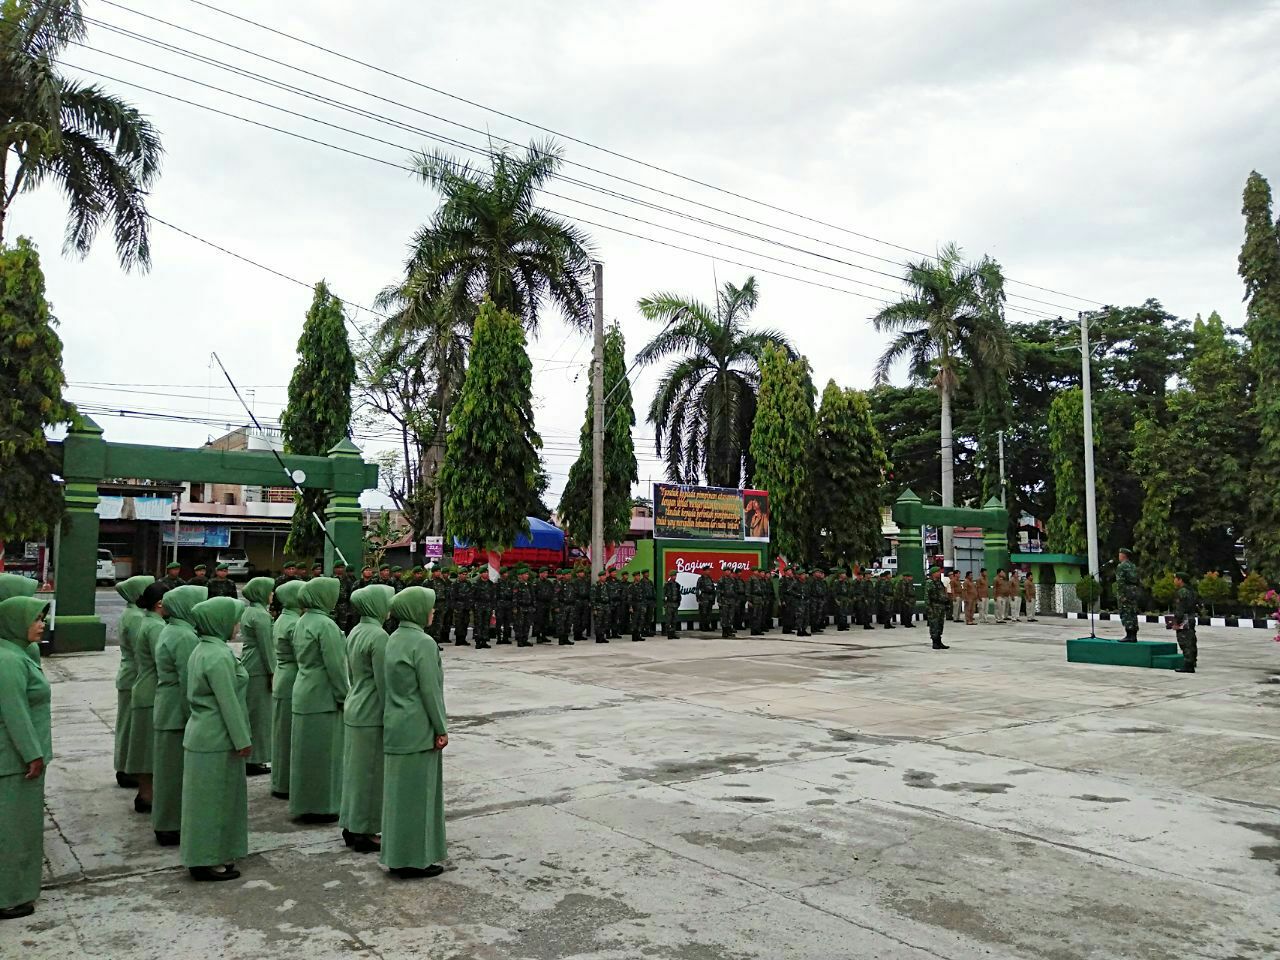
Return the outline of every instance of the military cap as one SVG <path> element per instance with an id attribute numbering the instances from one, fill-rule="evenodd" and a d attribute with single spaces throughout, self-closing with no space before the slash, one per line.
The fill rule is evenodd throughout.
<path id="1" fill-rule="evenodd" d="M 230 570 L 230 565 L 225 562 L 221 562 L 216 565 L 216 570 Z"/>
<path id="2" fill-rule="evenodd" d="M 403 567 L 399 565 L 392 565 L 389 570 L 393 573 L 399 573 L 403 572 Z"/>
<path id="3" fill-rule="evenodd" d="M 370 565 L 364 565 L 362 568 L 362 572 L 366 570 L 372 572 L 373 572 L 374 568 Z"/>
<path id="4" fill-rule="evenodd" d="M 392 570 L 392 566 L 388 563 L 383 562 L 378 568 L 380 572 L 384 570 L 389 572 Z"/>
<path id="5" fill-rule="evenodd" d="M 420 565 L 416 565 L 411 568 L 413 573 L 425 572 L 424 567 Z"/>
<path id="6" fill-rule="evenodd" d="M 1123 554 L 1131 556 L 1133 553 L 1132 549 L 1128 547 L 1122 547 L 1117 550 L 1118 554 Z"/>
<path id="7" fill-rule="evenodd" d="M 1190 582 L 1191 579 L 1187 572 L 1183 571 L 1177 571 L 1173 574 L 1175 578 L 1180 579 L 1185 583 Z"/>
<path id="8" fill-rule="evenodd" d="M 172 561 L 166 565 L 166 570 L 170 570 L 181 569 L 181 564 L 176 561 Z"/>
<path id="9" fill-rule="evenodd" d="M 934 565 L 930 567 L 929 572 L 931 574 L 938 572 L 941 572 L 941 567 Z"/>
<path id="10" fill-rule="evenodd" d="M 193 570 L 200 571 L 207 570 L 207 564 L 201 563 L 194 566 Z"/>

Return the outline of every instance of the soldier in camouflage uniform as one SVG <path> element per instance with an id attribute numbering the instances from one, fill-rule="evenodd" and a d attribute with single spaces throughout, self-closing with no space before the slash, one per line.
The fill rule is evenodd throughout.
<path id="1" fill-rule="evenodd" d="M 608 643 L 612 624 L 613 605 L 610 595 L 610 585 L 607 572 L 603 570 L 599 573 L 596 583 L 592 584 L 590 597 L 593 626 L 596 643 Z"/>
<path id="2" fill-rule="evenodd" d="M 549 635 L 556 629 L 553 613 L 553 604 L 557 590 L 557 580 L 550 577 L 548 567 L 541 567 L 538 573 L 538 579 L 533 583 L 534 599 L 533 628 L 536 635 L 536 642 L 540 644 L 551 642 Z"/>
<path id="3" fill-rule="evenodd" d="M 906 572 L 900 579 L 898 586 L 898 610 L 901 626 L 914 629 L 915 592 L 914 588 L 913 575 Z"/>
<path id="4" fill-rule="evenodd" d="M 717 594 L 716 581 L 705 568 L 699 576 L 696 586 L 696 596 L 699 613 L 699 627 L 701 631 L 707 632 L 713 629 L 713 609 Z"/>
<path id="5" fill-rule="evenodd" d="M 516 581 L 510 585 L 510 601 L 512 605 L 512 615 L 517 646 L 524 647 L 531 646 L 529 639 L 536 602 L 533 585 L 529 580 L 529 573 L 527 568 L 519 571 Z"/>
<path id="6" fill-rule="evenodd" d="M 340 561 L 335 561 L 333 565 L 333 577 L 339 581 L 339 594 L 333 615 L 335 621 L 344 634 L 350 631 L 358 620 L 358 616 L 354 615 L 350 599 L 354 585 L 353 578 L 347 573 L 346 564 Z"/>
<path id="7" fill-rule="evenodd" d="M 166 574 L 156 582 L 167 590 L 180 586 L 185 585 L 185 581 L 180 577 L 181 564 L 175 561 L 166 564 Z"/>
<path id="8" fill-rule="evenodd" d="M 495 583 L 494 594 L 494 604 L 495 618 L 494 631 L 499 645 L 509 645 L 513 622 L 515 600 L 513 591 L 515 583 L 511 576 L 509 568 L 501 567 L 499 580 Z"/>
<path id="9" fill-rule="evenodd" d="M 609 580 L 609 589 L 611 608 L 611 637 L 617 639 L 621 638 L 623 630 L 629 626 L 629 615 L 628 598 L 629 584 L 626 571 L 611 570 Z"/>
<path id="10" fill-rule="evenodd" d="M 736 591 L 737 601 L 735 630 L 749 630 L 749 623 L 748 619 L 751 571 L 743 570 L 736 575 Z"/>
<path id="11" fill-rule="evenodd" d="M 874 630 L 875 596 L 877 585 L 864 567 L 858 574 L 858 621 L 864 630 Z"/>
<path id="12" fill-rule="evenodd" d="M 558 645 L 573 645 L 571 634 L 574 628 L 575 615 L 574 586 L 569 569 L 559 569 L 552 583 L 553 588 L 550 615 L 551 627 L 556 633 Z"/>
<path id="13" fill-rule="evenodd" d="M 440 566 L 435 566 L 432 571 L 430 581 L 427 585 L 435 592 L 436 598 L 434 619 L 430 628 L 432 637 L 446 638 L 437 642 L 446 643 L 451 624 L 451 618 L 452 614 L 449 595 L 452 584 L 449 573 Z"/>
<path id="14" fill-rule="evenodd" d="M 650 576 L 649 568 L 644 568 L 641 572 L 641 585 L 642 597 L 645 613 L 644 633 L 645 637 L 654 637 L 656 633 L 656 587 Z"/>
<path id="15" fill-rule="evenodd" d="M 193 571 L 193 577 L 187 581 L 187 585 L 199 586 L 207 588 L 209 584 L 209 580 L 207 574 L 207 565 L 203 563 L 199 563 L 194 566 Z"/>
<path id="16" fill-rule="evenodd" d="M 781 633 L 787 634 L 794 633 L 795 611 L 795 599 L 794 594 L 795 578 L 793 569 L 789 566 L 782 570 L 779 579 L 778 590 Z"/>
<path id="17" fill-rule="evenodd" d="M 1122 548 L 1118 553 L 1119 561 L 1115 572 L 1117 600 L 1121 622 L 1125 630 L 1122 642 L 1136 642 L 1138 638 L 1138 608 L 1140 600 L 1140 586 L 1137 568 L 1131 559 L 1131 551 L 1127 548 Z"/>
<path id="18" fill-rule="evenodd" d="M 628 586 L 627 595 L 627 606 L 630 622 L 631 638 L 633 642 L 644 642 L 647 628 L 648 614 L 645 604 L 645 588 L 641 578 L 637 575 Z"/>
<path id="19" fill-rule="evenodd" d="M 747 581 L 747 597 L 750 605 L 748 623 L 751 635 L 756 636 L 763 635 L 765 631 L 766 608 L 771 606 L 771 591 L 767 597 L 766 591 L 769 591 L 769 584 L 765 579 L 763 569 L 758 568 L 752 572 Z"/>
<path id="20" fill-rule="evenodd" d="M 811 608 L 811 601 L 810 592 L 811 582 L 805 568 L 797 567 L 793 589 L 795 633 L 797 637 L 803 637 L 812 636 L 809 627 L 809 619 Z"/>
<path id="21" fill-rule="evenodd" d="M 928 625 L 933 649 L 950 649 L 942 641 L 943 632 L 950 608 L 950 599 L 941 580 L 941 567 L 931 567 L 929 579 L 926 585 L 926 618 Z"/>
<path id="22" fill-rule="evenodd" d="M 472 576 L 471 592 L 473 639 L 477 650 L 488 649 L 491 635 L 491 619 L 494 611 L 495 591 L 495 583 L 491 581 L 483 564 L 478 564 Z"/>
<path id="23" fill-rule="evenodd" d="M 454 646 L 468 646 L 467 633 L 473 613 L 472 600 L 472 587 L 467 568 L 461 566 L 456 572 L 450 593 L 453 623 L 455 635 Z"/>
<path id="24" fill-rule="evenodd" d="M 228 596 L 234 599 L 238 598 L 238 592 L 235 583 L 229 578 L 229 563 L 220 563 L 216 565 L 215 576 L 207 585 L 208 597 Z"/>
<path id="25" fill-rule="evenodd" d="M 296 564 L 291 560 L 286 560 L 283 566 L 281 575 L 274 579 L 273 595 L 269 605 L 269 611 L 274 619 L 278 617 L 282 611 L 282 606 L 275 597 L 274 591 L 278 591 L 281 584 L 297 579 L 296 572 Z"/>
<path id="26" fill-rule="evenodd" d="M 592 604 L 592 598 L 593 586 L 588 577 L 588 570 L 584 567 L 579 567 L 572 580 L 573 618 L 574 641 L 582 641 L 586 639 L 591 630 Z"/>
<path id="27" fill-rule="evenodd" d="M 664 585 L 663 623 L 665 628 L 666 637 L 670 639 L 678 638 L 678 619 L 681 600 L 681 589 L 677 576 L 677 572 L 673 567 Z"/>
<path id="28" fill-rule="evenodd" d="M 875 582 L 875 596 L 877 620 L 885 629 L 893 629 L 893 584 L 889 570 L 884 570 Z"/>
<path id="29" fill-rule="evenodd" d="M 716 583 L 717 591 L 716 600 L 720 612 L 721 634 L 723 638 L 730 638 L 737 635 L 734 629 L 737 613 L 737 582 L 731 572 L 725 571 Z"/>
<path id="30" fill-rule="evenodd" d="M 829 598 L 829 592 L 825 577 L 825 571 L 820 568 L 815 568 L 809 581 L 810 607 L 809 631 L 814 634 L 823 632 L 828 622 L 827 606 Z"/>
<path id="31" fill-rule="evenodd" d="M 848 631 L 850 609 L 852 604 L 851 586 L 846 571 L 841 568 L 834 572 L 835 578 L 831 584 L 831 594 L 835 612 L 835 624 L 837 631 Z"/>
<path id="32" fill-rule="evenodd" d="M 1174 576 L 1175 593 L 1173 604 L 1174 617 L 1172 627 L 1176 633 L 1176 638 L 1185 662 L 1175 672 L 1195 674 L 1196 670 L 1198 649 L 1196 630 L 1200 604 L 1197 592 L 1191 584 L 1189 576 L 1184 572 L 1177 572 Z"/>

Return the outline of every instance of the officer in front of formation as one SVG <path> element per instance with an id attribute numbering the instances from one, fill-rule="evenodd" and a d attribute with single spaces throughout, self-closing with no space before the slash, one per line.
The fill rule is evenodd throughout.
<path id="1" fill-rule="evenodd" d="M 1136 642 L 1138 637 L 1138 610 L 1141 590 L 1137 568 L 1131 558 L 1132 552 L 1127 548 L 1121 548 L 1118 553 L 1119 562 L 1115 573 L 1117 598 L 1121 622 L 1126 633 L 1121 642 Z"/>
<path id="2" fill-rule="evenodd" d="M 208 597 L 228 596 L 234 599 L 238 599 L 238 592 L 235 583 L 229 578 L 229 564 L 223 562 L 216 565 L 214 578 L 207 583 L 207 588 Z M 200 586 L 206 586 L 193 580 L 191 585 Z"/>

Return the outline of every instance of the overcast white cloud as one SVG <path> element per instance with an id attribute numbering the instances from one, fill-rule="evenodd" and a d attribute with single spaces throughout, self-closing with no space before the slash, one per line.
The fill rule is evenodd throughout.
<path id="1" fill-rule="evenodd" d="M 1235 260 L 1241 233 L 1240 192 L 1250 168 L 1280 179 L 1280 132 L 1273 120 L 1280 87 L 1280 7 L 1264 2 L 708 3 L 472 3 L 457 5 L 220 0 L 224 7 L 449 91 L 751 197 L 922 251 L 954 239 L 972 256 L 990 252 L 1013 277 L 1099 301 L 1129 303 L 1155 297 L 1181 316 L 1218 309 L 1231 324 L 1243 321 Z M 263 415 L 279 415 L 309 292 L 158 227 L 151 274 L 122 275 L 106 237 L 84 263 L 61 258 L 62 198 L 48 190 L 20 201 L 10 226 L 41 244 L 75 400 L 241 419 L 208 365 L 216 348 Z M 168 158 L 151 206 L 155 215 L 308 283 L 324 277 L 342 297 L 362 304 L 399 275 L 408 236 L 433 210 L 433 195 L 403 172 L 306 144 L 125 86 L 107 83 L 149 113 L 163 134 Z M 89 44 L 382 137 L 405 149 L 370 143 L 87 51 L 69 50 L 69 62 L 401 163 L 424 138 L 316 105 L 93 27 Z M 876 302 L 760 273 L 759 323 L 783 328 L 810 358 L 819 379 L 866 387 L 881 340 L 867 323 Z M 123 0 L 130 7 L 521 143 L 537 131 L 260 31 L 184 0 Z M 632 350 L 651 332 L 633 304 L 655 288 L 713 296 L 712 260 L 592 228 L 606 271 L 606 313 L 621 323 Z M 554 503 L 573 457 L 585 402 L 582 338 L 551 317 L 534 345 L 536 383 Z M 878 256 L 901 259 L 902 251 L 787 217 L 568 142 L 569 159 Z M 478 143 L 442 123 L 303 78 L 95 0 L 87 0 L 88 15 Z M 723 249 L 562 201 L 547 201 L 555 209 L 716 254 L 718 278 L 740 280 L 749 272 L 724 260 L 739 260 L 878 296 L 875 290 Z M 111 438 L 148 442 L 198 444 L 217 428 L 102 417 Z M 710 230 L 565 186 L 562 192 L 706 236 Z M 865 282 L 894 286 L 892 280 L 771 248 L 768 252 Z M 639 405 L 647 405 L 656 372 L 643 372 L 632 385 Z M 641 480 L 660 477 L 650 443 L 642 441 Z M 1079 300 L 1010 287 L 1075 311 Z M 839 256 L 896 273 L 895 267 L 836 250 Z M 755 241 L 728 238 L 739 247 L 767 249 Z"/>

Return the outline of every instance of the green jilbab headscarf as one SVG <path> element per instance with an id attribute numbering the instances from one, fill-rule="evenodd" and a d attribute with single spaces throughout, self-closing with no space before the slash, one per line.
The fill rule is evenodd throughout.
<path id="1" fill-rule="evenodd" d="M 294 653 L 298 670 L 292 697 L 293 727 L 291 746 L 289 799 L 291 815 L 296 818 L 335 818 L 339 815 L 342 783 L 343 727 L 338 711 L 348 692 L 344 636 L 332 617 L 341 589 L 340 580 L 328 577 L 317 577 L 307 582 L 302 591 L 302 604 L 306 609 L 293 631 Z"/>
<path id="2" fill-rule="evenodd" d="M 192 710 L 184 736 L 185 756 L 179 856 L 183 865 L 194 869 L 229 864 L 247 855 L 247 794 L 244 759 L 236 753 L 251 744 L 245 697 L 248 677 L 228 645 L 245 604 L 229 597 L 213 597 L 193 606 L 190 616 L 200 638 L 188 666 L 188 698 Z"/>
<path id="3" fill-rule="evenodd" d="M 117 628 L 120 650 L 120 662 L 116 677 L 117 707 L 115 734 L 114 761 L 118 784 L 126 773 L 128 747 L 132 726 L 132 688 L 137 678 L 134 650 L 135 632 L 145 616 L 144 612 L 136 606 L 136 601 L 155 578 L 150 576 L 133 576 L 116 584 L 116 591 L 125 602 L 126 606 L 119 619 Z"/>
<path id="4" fill-rule="evenodd" d="M 181 803 L 184 756 L 182 742 L 189 709 L 186 695 L 188 660 L 199 641 L 190 613 L 195 605 L 207 599 L 207 587 L 184 584 L 165 593 L 163 600 L 168 619 L 155 644 L 157 683 L 153 713 L 154 728 L 152 826 L 161 843 L 173 845 L 181 825 Z"/>
<path id="5" fill-rule="evenodd" d="M 273 636 L 273 623 L 266 607 L 274 587 L 274 581 L 266 577 L 255 577 L 244 586 L 243 595 L 248 604 L 241 616 L 241 662 L 249 676 L 247 699 L 253 746 L 253 752 L 249 758 L 250 772 L 255 774 L 266 773 L 264 766 L 272 761 L 272 707 L 271 678 L 276 669 L 276 657 Z"/>
<path id="6" fill-rule="evenodd" d="M 304 581 L 290 580 L 275 587 L 275 602 L 279 604 L 281 611 L 273 626 L 273 638 L 276 660 L 276 668 L 272 684 L 272 760 L 271 783 L 272 795 L 279 799 L 287 799 L 289 788 L 292 723 L 292 693 L 296 675 L 296 662 L 292 640 L 294 628 L 300 618 L 300 599 Z"/>
<path id="7" fill-rule="evenodd" d="M 351 686 L 343 709 L 344 738 L 343 781 L 339 824 L 348 832 L 369 839 L 381 832 L 381 822 L 384 763 L 382 729 L 384 705 L 384 656 L 388 638 L 382 626 L 388 615 L 395 592 L 391 586 L 374 584 L 354 590 L 350 602 L 360 619 L 348 635 L 346 654 Z M 371 841 L 358 849 L 372 853 Z"/>
<path id="8" fill-rule="evenodd" d="M 438 864 L 446 855 L 442 752 L 435 749 L 435 737 L 447 734 L 442 667 L 438 644 L 425 632 L 435 601 L 434 590 L 409 586 L 394 597 L 391 613 L 401 624 L 388 641 L 385 658 L 384 769 L 381 863 L 394 871 L 421 871 Z"/>
<path id="9" fill-rule="evenodd" d="M 27 766 L 39 758 L 47 763 L 52 757 L 51 739 L 50 688 L 39 663 L 31 659 L 27 651 L 29 628 L 45 613 L 48 603 L 35 597 L 13 596 L 0 602 L 0 806 L 5 828 L 4 852 L 0 857 L 0 911 L 31 904 L 39 895 L 43 862 L 43 812 L 45 775 L 26 780 Z"/>
<path id="10" fill-rule="evenodd" d="M 34 579 L 19 575 L 6 573 L 0 573 L 0 601 L 14 597 L 33 597 L 37 591 L 38 585 Z M 40 661 L 40 651 L 39 642 L 27 644 L 27 653 L 36 661 Z"/>

